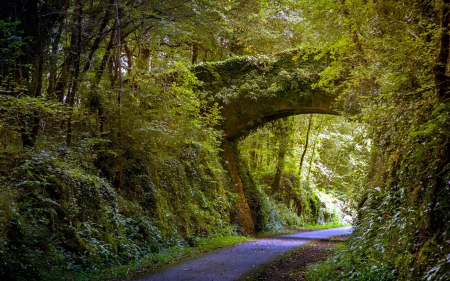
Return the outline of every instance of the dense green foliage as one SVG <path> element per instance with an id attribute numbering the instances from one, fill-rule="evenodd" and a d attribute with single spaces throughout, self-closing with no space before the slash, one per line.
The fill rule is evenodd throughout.
<path id="1" fill-rule="evenodd" d="M 216 181 L 217 177 L 212 178 L 212 170 L 200 162 L 205 161 L 197 148 L 187 148 L 184 155 L 155 164 L 154 175 L 149 172 L 141 171 L 127 176 L 136 183 L 133 190 L 115 190 L 104 178 L 91 174 L 76 164 L 79 159 L 67 160 L 71 155 L 66 151 L 62 151 L 66 160 L 62 160 L 63 156 L 54 151 L 44 150 L 22 154 L 9 154 L 10 159 L 3 158 L 2 162 L 6 163 L 7 173 L 2 175 L 1 181 L 3 186 L 1 196 L 2 226 L 1 233 L 2 241 L 1 252 L 2 276 L 19 277 L 29 280 L 41 275 L 37 270 L 45 269 L 50 270 L 67 266 L 72 270 L 93 269 L 138 261 L 147 255 L 174 244 L 189 244 L 192 237 L 200 237 L 235 232 L 230 223 L 230 199 L 226 191 Z M 125 163 L 132 167 L 124 169 L 129 173 L 133 172 L 133 163 Z"/>
<path id="2" fill-rule="evenodd" d="M 349 245 L 349 250 L 338 258 L 325 264 L 328 269 L 314 269 L 327 273 L 316 276 L 316 280 L 329 280 L 330 270 L 337 275 L 336 280 L 446 280 L 450 279 L 449 260 L 450 169 L 449 148 L 449 78 L 448 74 L 449 38 L 449 1 L 343 1 L 339 3 L 330 1 L 320 1 L 320 10 L 313 7 L 312 20 L 322 27 L 322 34 L 327 50 L 333 50 L 339 59 L 324 74 L 324 79 L 320 86 L 328 87 L 330 91 L 342 91 L 342 98 L 348 103 L 359 103 L 362 108 L 360 113 L 354 117 L 367 123 L 368 134 L 373 138 L 372 162 L 367 171 L 365 195 L 360 202 L 355 231 Z M 346 77 L 344 83 L 336 87 L 326 81 L 342 75 Z M 329 15 L 327 22 L 320 21 L 319 17 L 325 13 Z M 331 21 L 336 25 L 331 29 L 328 25 Z M 325 41 L 325 36 L 333 39 Z"/>
<path id="3" fill-rule="evenodd" d="M 237 166 L 257 231 L 276 231 L 282 227 L 338 221 L 356 209 L 355 231 L 345 252 L 314 270 L 317 280 L 336 272 L 336 280 L 449 280 L 450 173 L 449 112 L 450 4 L 448 0 L 411 1 L 331 0 L 306 1 L 278 0 L 111 1 L 5 0 L 0 10 L 0 277 L 22 280 L 41 279 L 56 268 L 71 271 L 91 271 L 131 263 L 135 265 L 169 248 L 195 246 L 201 237 L 242 234 L 236 202 L 242 199 L 235 191 L 222 156 L 221 113 L 229 98 L 244 94 L 257 104 L 288 89 L 297 89 L 299 96 L 320 92 L 339 97 L 335 106 L 345 117 L 300 116 L 280 119 L 240 136 Z M 214 78 L 225 83 L 206 86 L 197 78 L 198 70 L 216 67 Z M 292 47 L 302 51 L 311 63 L 307 71 L 299 66 L 303 58 L 287 56 Z M 260 68 L 237 77 L 249 63 Z"/>
<path id="4" fill-rule="evenodd" d="M 347 222 L 351 222 L 351 215 L 356 206 L 364 171 L 367 165 L 366 160 L 370 152 L 370 144 L 363 142 L 358 145 L 362 125 L 354 122 L 347 122 L 344 118 L 332 116 L 312 117 L 308 115 L 301 115 L 284 120 L 282 119 L 267 125 L 252 133 L 245 139 L 241 141 L 240 148 L 254 180 L 264 194 L 272 199 L 279 208 L 288 209 L 297 216 L 297 225 L 333 222 L 341 222 L 346 215 Z M 309 133 L 307 129 L 310 122 L 313 123 Z"/>

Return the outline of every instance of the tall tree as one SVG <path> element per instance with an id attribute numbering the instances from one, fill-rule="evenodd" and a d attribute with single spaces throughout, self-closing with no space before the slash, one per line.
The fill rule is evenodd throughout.
<path id="1" fill-rule="evenodd" d="M 307 128 L 306 133 L 304 146 L 302 154 L 300 158 L 298 173 L 300 179 L 301 179 L 303 170 L 303 163 L 305 159 L 305 156 L 309 146 L 309 141 L 311 130 L 312 125 L 313 121 L 313 114 L 310 114 Z"/>
<path id="2" fill-rule="evenodd" d="M 276 163 L 276 167 L 275 176 L 271 185 L 272 190 L 270 191 L 273 193 L 278 193 L 280 190 L 281 181 L 285 164 L 286 159 L 286 155 L 290 147 L 290 139 L 292 132 L 291 122 L 288 118 L 284 118 L 279 120 L 275 123 L 273 131 L 277 134 L 279 143 L 278 149 L 278 153 Z"/>

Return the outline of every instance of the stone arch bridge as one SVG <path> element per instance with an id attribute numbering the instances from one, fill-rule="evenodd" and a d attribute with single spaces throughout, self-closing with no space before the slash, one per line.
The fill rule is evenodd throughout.
<path id="1" fill-rule="evenodd" d="M 222 143 L 224 166 L 230 174 L 234 188 L 234 192 L 240 195 L 240 199 L 236 203 L 240 223 L 245 235 L 252 235 L 258 230 L 259 205 L 252 194 L 256 189 L 249 173 L 243 161 L 239 161 L 239 152 L 237 148 L 237 140 L 245 136 L 252 130 L 268 122 L 281 118 L 294 115 L 314 113 L 325 114 L 339 114 L 331 106 L 336 97 L 320 90 L 315 89 L 314 84 L 318 82 L 320 73 L 329 63 L 325 58 L 317 59 L 315 53 L 311 53 L 301 50 L 292 50 L 271 56 L 257 57 L 240 57 L 221 62 L 199 65 L 194 68 L 194 73 L 202 83 L 199 89 L 206 93 L 210 103 L 220 107 L 222 120 L 220 127 L 224 134 L 224 138 Z"/>

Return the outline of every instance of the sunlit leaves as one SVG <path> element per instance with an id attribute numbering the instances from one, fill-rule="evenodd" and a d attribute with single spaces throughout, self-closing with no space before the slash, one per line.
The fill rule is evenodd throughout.
<path id="1" fill-rule="evenodd" d="M 291 117 L 286 121 L 291 127 L 280 127 L 279 123 L 266 125 L 254 132 L 240 144 L 241 151 L 249 166 L 257 183 L 262 186 L 267 194 L 272 194 L 271 200 L 284 200 L 281 198 L 290 198 L 290 192 L 306 197 L 309 193 L 321 191 L 338 197 L 350 211 L 350 206 L 355 207 L 364 188 L 365 172 L 368 166 L 371 143 L 365 138 L 364 125 L 350 122 L 342 118 L 327 116 L 313 116 L 314 124 L 310 133 L 308 146 L 300 175 L 297 176 L 300 159 L 305 150 L 306 134 L 309 116 L 301 116 Z M 285 151 L 283 167 L 283 177 L 280 191 L 275 191 L 271 185 L 279 165 L 280 151 Z M 287 206 L 295 211 L 295 204 Z M 284 138 L 288 139 L 287 144 Z"/>

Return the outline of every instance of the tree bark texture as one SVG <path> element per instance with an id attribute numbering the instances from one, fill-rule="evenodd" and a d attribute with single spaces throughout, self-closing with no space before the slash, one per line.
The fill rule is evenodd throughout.
<path id="1" fill-rule="evenodd" d="M 228 171 L 230 175 L 232 181 L 233 187 L 233 192 L 239 196 L 235 203 L 235 207 L 238 213 L 239 224 L 242 228 L 245 235 L 251 235 L 255 233 L 255 224 L 252 217 L 251 210 L 244 191 L 244 184 L 239 171 L 238 162 L 238 157 L 237 155 L 238 151 L 237 144 L 232 142 L 226 141 L 224 140 L 222 156 L 225 161 L 225 167 Z"/>

